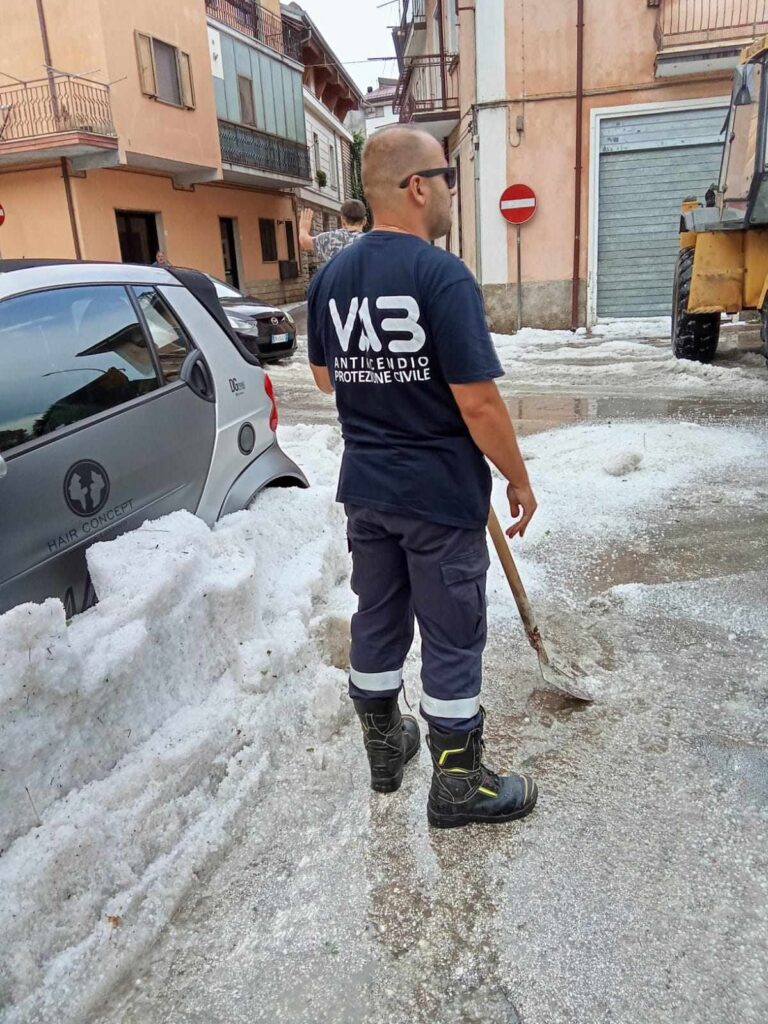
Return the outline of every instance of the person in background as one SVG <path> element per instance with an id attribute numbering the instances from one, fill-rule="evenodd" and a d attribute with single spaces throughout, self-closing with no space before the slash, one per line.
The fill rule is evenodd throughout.
<path id="1" fill-rule="evenodd" d="M 344 202 L 341 208 L 341 228 L 311 236 L 310 231 L 314 214 L 312 209 L 306 208 L 302 211 L 299 227 L 299 244 L 302 250 L 313 254 L 323 262 L 327 262 L 361 236 L 366 223 L 367 213 L 365 206 L 361 201 L 352 199 Z"/>
<path id="2" fill-rule="evenodd" d="M 165 253 L 163 250 L 158 250 L 156 253 L 155 262 L 151 265 L 164 267 L 169 265 L 169 262 Z"/>

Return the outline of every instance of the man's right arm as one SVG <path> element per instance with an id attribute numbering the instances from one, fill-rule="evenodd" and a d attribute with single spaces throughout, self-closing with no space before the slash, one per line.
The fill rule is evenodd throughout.
<path id="1" fill-rule="evenodd" d="M 509 538 L 518 535 L 523 536 L 538 505 L 533 494 L 508 409 L 501 396 L 495 381 L 488 380 L 473 383 L 449 385 L 468 430 L 478 447 L 508 481 L 507 493 L 511 515 L 518 520 L 506 531 Z"/>
<path id="2" fill-rule="evenodd" d="M 453 257 L 431 253 L 424 283 L 428 291 L 429 325 L 434 337 L 440 364 L 462 417 L 476 445 L 508 481 L 507 493 L 512 517 L 517 521 L 507 531 L 508 536 L 523 535 L 536 509 L 536 504 L 508 410 L 494 380 L 504 374 L 487 328 L 480 289 L 469 271 Z M 445 283 L 446 276 L 452 279 L 449 285 Z"/>
<path id="3" fill-rule="evenodd" d="M 327 394 L 332 394 L 334 390 L 326 363 L 326 358 L 321 335 L 321 323 L 320 312 L 318 308 L 317 289 L 319 280 L 321 275 L 316 275 L 310 283 L 307 296 L 307 341 L 308 355 L 311 373 L 318 389 Z"/>
<path id="4" fill-rule="evenodd" d="M 334 394 L 334 389 L 331 382 L 329 372 L 326 366 L 319 366 L 310 362 L 310 369 L 317 388 L 324 393 L 329 394 Z"/>

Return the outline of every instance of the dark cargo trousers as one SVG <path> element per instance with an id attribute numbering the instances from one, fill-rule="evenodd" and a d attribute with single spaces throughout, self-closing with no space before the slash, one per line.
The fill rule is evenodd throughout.
<path id="1" fill-rule="evenodd" d="M 421 715 L 438 727 L 450 731 L 470 730 L 480 723 L 480 694 L 482 675 L 482 655 L 486 640 L 486 577 L 489 561 L 484 529 L 461 529 L 355 506 L 345 506 L 349 545 L 352 557 L 352 588 L 358 599 L 358 610 L 352 619 L 351 665 L 349 691 L 352 698 L 374 699 L 397 695 L 402 685 L 402 668 L 413 639 L 415 614 L 422 640 L 422 682 Z"/>

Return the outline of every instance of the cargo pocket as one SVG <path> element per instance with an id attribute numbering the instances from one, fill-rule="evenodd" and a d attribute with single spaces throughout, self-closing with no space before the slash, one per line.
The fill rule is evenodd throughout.
<path id="1" fill-rule="evenodd" d="M 467 647 L 484 638 L 486 625 L 486 595 L 485 591 L 486 575 L 490 562 L 487 548 L 484 546 L 467 554 L 448 559 L 440 564 L 444 597 L 444 608 L 436 610 L 441 619 L 452 646 Z"/>

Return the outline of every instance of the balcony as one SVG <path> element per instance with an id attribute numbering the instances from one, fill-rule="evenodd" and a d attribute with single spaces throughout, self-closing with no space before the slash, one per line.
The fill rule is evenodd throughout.
<path id="1" fill-rule="evenodd" d="M 219 119 L 218 126 L 224 179 L 254 184 L 254 180 L 273 187 L 290 187 L 307 183 L 311 178 L 309 150 L 305 145 L 265 133 L 254 128 Z"/>
<path id="2" fill-rule="evenodd" d="M 426 15 L 426 0 L 403 0 L 403 8 L 400 23 L 393 31 L 394 42 L 397 55 L 400 60 L 407 56 L 412 56 L 423 50 L 426 39 L 427 20 Z"/>
<path id="3" fill-rule="evenodd" d="M 435 136 L 439 140 L 446 138 L 460 120 L 457 66 L 457 54 L 440 54 L 404 58 L 402 70 L 395 94 L 393 108 L 399 115 L 401 122 L 411 123 Z"/>
<path id="4" fill-rule="evenodd" d="M 728 70 L 736 66 L 740 50 L 759 36 L 768 33 L 768 0 L 731 0 L 727 3 L 719 3 L 712 0 L 659 0 L 657 18 L 654 31 L 657 48 L 656 75 L 662 77 Z"/>
<path id="5" fill-rule="evenodd" d="M 0 165 L 21 164 L 68 157 L 76 168 L 110 165 L 117 161 L 118 140 L 112 118 L 108 86 L 77 78 L 58 77 L 0 87 Z"/>
<path id="6" fill-rule="evenodd" d="M 281 18 L 252 0 L 205 0 L 206 12 L 209 17 L 256 40 L 266 46 L 300 63 L 302 52 L 302 33 L 293 26 L 284 22 Z"/>

